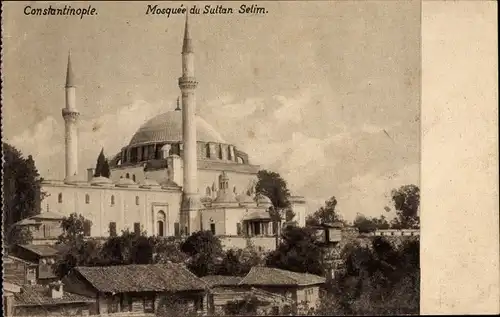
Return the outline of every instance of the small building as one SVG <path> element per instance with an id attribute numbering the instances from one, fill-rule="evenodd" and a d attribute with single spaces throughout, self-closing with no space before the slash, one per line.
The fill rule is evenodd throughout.
<path id="1" fill-rule="evenodd" d="M 98 314 L 108 314 L 122 312 L 145 313 L 156 313 L 168 307 L 170 303 L 182 304 L 186 311 L 191 310 L 201 313 L 207 310 L 207 291 L 208 285 L 202 280 L 197 277 L 181 264 L 166 263 L 168 264 L 129 265 L 98 267 L 75 267 L 62 281 L 71 292 L 92 298 L 95 303 Z"/>
<path id="2" fill-rule="evenodd" d="M 36 265 L 36 284 L 46 284 L 57 281 L 57 278 L 53 271 L 56 259 L 56 258 L 60 252 L 59 246 L 55 245 L 42 245 L 29 244 L 25 245 L 17 245 L 13 247 L 11 254 L 18 258 Z"/>
<path id="3" fill-rule="evenodd" d="M 95 301 L 91 298 L 63 291 L 63 286 L 61 282 L 56 282 L 49 285 L 24 285 L 19 292 L 14 294 L 13 313 L 11 316 L 59 316 L 63 317 L 70 316 L 83 316 L 91 314 L 95 314 Z"/>
<path id="4" fill-rule="evenodd" d="M 24 219 L 14 224 L 14 226 L 20 227 L 27 228 L 31 234 L 33 238 L 31 244 L 55 244 L 59 235 L 63 234 L 63 230 L 61 226 L 61 223 L 64 217 L 63 215 L 55 212 L 46 211 L 37 215 Z"/>
<path id="5" fill-rule="evenodd" d="M 287 312 L 287 307 L 290 308 L 293 306 L 293 302 L 282 295 L 265 291 L 257 288 L 240 285 L 243 277 L 214 275 L 201 277 L 210 287 L 210 291 L 208 297 L 208 312 L 212 315 L 226 315 L 231 314 L 228 309 L 231 304 L 245 301 L 252 298 L 256 301 L 255 311 L 249 312 L 258 315 L 279 315 Z"/>
<path id="6" fill-rule="evenodd" d="M 240 286 L 252 287 L 275 294 L 281 295 L 290 300 L 294 304 L 291 308 L 293 314 L 301 313 L 299 314 L 308 313 L 311 309 L 315 309 L 319 305 L 320 295 L 320 286 L 324 285 L 327 280 L 323 277 L 307 273 L 299 273 L 275 268 L 263 267 L 253 267 L 250 271 L 239 283 Z"/>
<path id="7" fill-rule="evenodd" d="M 37 283 L 37 274 L 38 264 L 31 262 L 15 257 L 11 255 L 3 256 L 3 277 L 4 281 L 20 286 L 26 284 L 30 284 L 32 285 Z"/>

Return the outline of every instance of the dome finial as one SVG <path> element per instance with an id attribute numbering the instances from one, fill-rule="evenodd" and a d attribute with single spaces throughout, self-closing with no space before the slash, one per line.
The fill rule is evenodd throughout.
<path id="1" fill-rule="evenodd" d="M 180 111 L 181 110 L 180 105 L 180 99 L 178 96 L 177 101 L 177 105 L 175 110 L 178 111 Z"/>

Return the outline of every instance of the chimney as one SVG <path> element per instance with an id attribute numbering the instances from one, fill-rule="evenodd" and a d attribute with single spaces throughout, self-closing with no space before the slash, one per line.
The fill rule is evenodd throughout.
<path id="1" fill-rule="evenodd" d="M 94 168 L 88 168 L 87 171 L 87 181 L 90 182 L 94 176 Z"/>
<path id="2" fill-rule="evenodd" d="M 61 281 L 57 281 L 49 285 L 50 292 L 51 298 L 55 299 L 59 299 L 63 297 L 63 285 Z"/>

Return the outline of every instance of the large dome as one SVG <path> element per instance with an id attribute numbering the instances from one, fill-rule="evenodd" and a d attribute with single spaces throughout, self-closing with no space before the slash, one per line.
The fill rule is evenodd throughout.
<path id="1" fill-rule="evenodd" d="M 155 142 L 175 142 L 182 141 L 182 111 L 174 110 L 159 115 L 151 119 L 141 126 L 133 136 L 130 142 L 129 146 L 140 144 Z M 213 127 L 200 117 L 196 116 L 197 141 L 202 142 L 226 143 L 217 131 Z"/>

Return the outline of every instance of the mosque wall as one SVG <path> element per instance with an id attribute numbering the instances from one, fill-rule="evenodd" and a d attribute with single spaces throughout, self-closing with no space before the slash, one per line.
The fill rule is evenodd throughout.
<path id="1" fill-rule="evenodd" d="M 116 228 L 116 232 L 120 234 L 122 230 L 129 229 L 133 232 L 138 225 L 149 234 L 157 234 L 159 229 L 157 221 L 162 220 L 164 235 L 174 235 L 176 223 L 179 223 L 179 212 L 181 201 L 181 191 L 168 191 L 132 188 L 106 187 L 83 185 L 76 186 L 72 185 L 60 185 L 44 184 L 41 189 L 49 195 L 42 202 L 43 211 L 48 210 L 65 215 L 76 213 L 81 215 L 92 222 L 90 236 L 98 237 L 110 235 L 110 227 Z"/>

